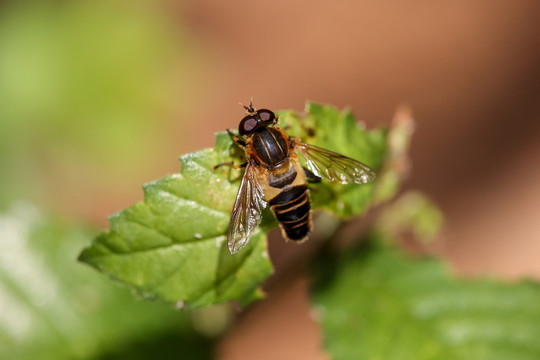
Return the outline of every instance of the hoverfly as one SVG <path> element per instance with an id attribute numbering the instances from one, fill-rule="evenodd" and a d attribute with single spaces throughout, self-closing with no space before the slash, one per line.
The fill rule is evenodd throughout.
<path id="1" fill-rule="evenodd" d="M 284 239 L 299 242 L 306 241 L 312 229 L 312 219 L 307 178 L 318 183 L 323 178 L 344 184 L 351 183 L 361 184 L 373 181 L 376 175 L 368 166 L 356 160 L 322 148 L 304 143 L 298 138 L 289 137 L 285 131 L 277 126 L 278 116 L 268 109 L 254 109 L 251 101 L 249 106 L 245 106 L 246 115 L 239 124 L 238 130 L 240 138 L 227 131 L 233 139 L 245 152 L 248 161 L 234 168 L 246 167 L 233 208 L 227 234 L 228 248 L 232 255 L 245 246 L 253 232 L 262 220 L 262 213 L 268 204 L 279 223 Z M 308 168 L 301 167 L 296 150 L 302 155 Z M 233 163 L 226 163 L 215 166 L 214 168 L 224 165 Z"/>

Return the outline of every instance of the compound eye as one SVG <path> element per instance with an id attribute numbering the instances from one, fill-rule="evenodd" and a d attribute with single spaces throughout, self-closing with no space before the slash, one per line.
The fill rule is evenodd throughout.
<path id="1" fill-rule="evenodd" d="M 247 135 L 253 131 L 256 127 L 258 123 L 257 119 L 254 116 L 251 115 L 247 116 L 243 119 L 242 120 L 239 125 L 239 134 L 243 136 L 243 135 Z"/>
<path id="2" fill-rule="evenodd" d="M 269 110 L 265 109 L 261 109 L 257 111 L 257 113 L 259 117 L 262 122 L 272 122 L 275 120 L 275 116 L 273 112 Z"/>

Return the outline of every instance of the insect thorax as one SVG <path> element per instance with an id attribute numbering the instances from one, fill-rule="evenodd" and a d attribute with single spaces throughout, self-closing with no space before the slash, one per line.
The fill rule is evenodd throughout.
<path id="1" fill-rule="evenodd" d="M 270 169 L 277 167 L 289 159 L 289 146 L 287 138 L 281 130 L 275 127 L 264 127 L 255 132 L 252 137 L 252 145 L 257 157 L 261 161 L 262 165 Z"/>

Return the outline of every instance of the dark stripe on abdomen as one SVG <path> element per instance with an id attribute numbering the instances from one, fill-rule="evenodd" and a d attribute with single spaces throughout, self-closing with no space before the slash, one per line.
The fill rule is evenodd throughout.
<path id="1" fill-rule="evenodd" d="M 294 167 L 295 166 L 290 166 L 288 170 L 284 173 L 283 174 L 275 175 L 271 173 L 270 174 L 268 178 L 268 182 L 269 186 L 276 188 L 284 188 L 284 187 L 293 183 L 297 175 L 297 173 Z"/>
<path id="2" fill-rule="evenodd" d="M 306 185 L 299 185 L 284 190 L 275 197 L 269 201 L 270 206 L 276 217 L 290 240 L 301 240 L 305 238 L 311 230 L 310 205 L 308 193 Z"/>

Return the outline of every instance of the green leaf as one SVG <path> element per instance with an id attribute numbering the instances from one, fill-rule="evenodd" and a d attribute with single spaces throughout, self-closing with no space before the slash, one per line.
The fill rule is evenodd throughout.
<path id="1" fill-rule="evenodd" d="M 422 193 L 415 191 L 409 191 L 400 196 L 399 198 L 382 212 L 374 224 L 375 228 L 389 238 L 395 238 L 402 232 L 407 231 L 412 233 L 417 240 L 426 243 L 434 239 L 441 229 L 444 221 L 444 217 L 440 209 L 429 199 Z"/>
<path id="2" fill-rule="evenodd" d="M 540 285 L 527 281 L 511 284 L 493 280 L 471 280 L 455 279 L 437 260 L 414 259 L 406 256 L 392 248 L 373 241 L 362 249 L 349 252 L 337 258 L 326 258 L 317 262 L 318 274 L 312 301 L 324 331 L 325 347 L 334 359 L 412 359 L 416 360 L 429 359 L 502 359 L 540 359 L 540 308 Z"/>
<path id="3" fill-rule="evenodd" d="M 238 185 L 228 180 L 224 170 L 213 172 L 212 166 L 230 159 L 231 138 L 222 133 L 217 136 L 216 147 L 180 156 L 182 174 L 175 174 L 144 185 L 145 200 L 109 217 L 111 231 L 102 234 L 96 238 L 92 246 L 83 251 L 79 259 L 92 265 L 116 279 L 132 287 L 142 296 L 178 303 L 193 308 L 234 299 L 247 303 L 261 296 L 257 286 L 272 272 L 266 249 L 266 235 L 260 230 L 254 235 L 246 248 L 233 256 L 228 252 L 226 241 L 226 232 Z"/>
<path id="4" fill-rule="evenodd" d="M 177 358 L 183 355 L 187 358 L 207 359 L 211 357 L 211 342 L 197 334 L 191 327 L 188 314 L 157 303 L 137 301 L 126 289 L 102 280 L 100 276 L 89 268 L 80 266 L 75 260 L 80 248 L 91 234 L 89 229 L 64 224 L 43 215 L 32 204 L 18 203 L 5 213 L 0 213 L 0 240 L 2 247 L 0 254 L 0 353 L 3 359 L 36 359 L 51 360 L 74 359 L 110 359 Z"/>
<path id="5" fill-rule="evenodd" d="M 261 296 L 258 286 L 272 271 L 266 248 L 266 233 L 277 224 L 268 209 L 264 214 L 262 224 L 252 238 L 247 247 L 232 256 L 227 250 L 226 233 L 234 200 L 237 193 L 242 172 L 224 166 L 213 172 L 213 165 L 232 160 L 236 163 L 244 162 L 245 156 L 226 133 L 218 133 L 215 147 L 180 156 L 181 172 L 144 185 L 144 200 L 110 217 L 110 230 L 97 237 L 91 246 L 82 252 L 80 259 L 134 289 L 142 296 L 180 303 L 192 308 L 232 300 L 247 304 Z M 306 137 L 306 141 L 360 159 L 376 169 L 381 165 L 384 154 L 385 131 L 364 132 L 355 122 L 349 111 L 342 112 L 327 106 L 308 104 L 306 119 L 292 112 L 282 113 L 281 124 L 291 126 L 291 135 L 302 135 L 301 130 L 313 125 L 316 135 Z M 324 182 L 314 187 L 312 193 L 314 208 L 323 207 L 342 217 L 362 213 L 368 206 L 372 191 L 372 184 L 343 186 Z"/>

